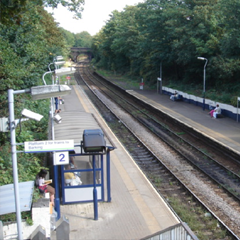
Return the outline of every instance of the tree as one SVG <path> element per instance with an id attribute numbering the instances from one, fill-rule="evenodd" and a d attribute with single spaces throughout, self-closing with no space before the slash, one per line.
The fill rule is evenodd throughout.
<path id="1" fill-rule="evenodd" d="M 60 28 L 61 34 L 62 32 L 63 37 L 65 40 L 67 47 L 69 47 L 69 48 L 74 46 L 75 42 L 75 34 L 70 32 L 71 31 L 68 31 L 62 28 Z"/>
<path id="2" fill-rule="evenodd" d="M 92 37 L 87 31 L 83 31 L 83 32 L 75 34 L 74 36 L 75 40 L 75 42 L 73 46 L 76 47 L 85 47 L 90 48 L 92 44 Z"/>
<path id="3" fill-rule="evenodd" d="M 0 5 L 0 23 L 7 25 L 16 24 L 20 25 L 22 21 L 22 19 L 29 3 L 34 1 L 26 0 L 1 0 Z M 49 7 L 56 8 L 59 4 L 65 7 L 70 11 L 75 13 L 74 17 L 77 19 L 81 19 L 81 13 L 83 9 L 82 5 L 84 4 L 84 0 L 35 0 L 33 3 L 39 6 L 45 6 Z"/>
<path id="4" fill-rule="evenodd" d="M 52 60 L 53 54 L 61 54 L 65 42 L 52 16 L 43 9 L 43 6 L 38 5 L 30 1 L 26 3 L 26 9 L 24 13 L 21 17 L 21 24 L 14 22 L 9 25 L 0 24 L 0 106 L 0 117 L 6 117 L 9 115 L 8 110 L 7 89 L 12 89 L 16 90 L 29 88 L 33 86 L 42 84 L 42 76 L 44 72 L 48 71 L 48 65 Z M 27 108 L 46 116 L 39 122 L 33 122 L 29 124 L 22 123 L 21 134 L 18 134 L 21 129 L 17 128 L 17 141 L 20 142 L 36 140 L 42 140 L 47 138 L 49 100 L 45 100 L 31 101 L 28 94 L 15 95 L 15 114 L 16 118 L 20 118 L 22 109 Z M 0 176 L 0 185 L 11 183 L 11 158 L 9 148 L 9 136 L 0 132 Z M 33 180 L 35 174 L 40 168 L 40 156 L 26 155 L 18 154 L 19 179 L 22 181 Z"/>

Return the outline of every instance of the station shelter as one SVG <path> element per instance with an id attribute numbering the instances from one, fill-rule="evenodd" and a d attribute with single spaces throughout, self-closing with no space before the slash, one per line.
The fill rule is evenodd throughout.
<path id="1" fill-rule="evenodd" d="M 115 148 L 110 145 L 106 145 L 103 133 L 101 129 L 90 129 L 84 130 L 83 137 L 83 141 L 81 141 L 80 145 L 75 145 L 75 150 L 77 149 L 79 150 L 70 152 L 70 165 L 61 165 L 61 175 L 62 197 L 62 204 L 76 203 L 85 202 L 91 202 L 95 200 L 100 201 L 105 201 L 103 200 L 111 201 L 110 176 L 110 152 Z"/>

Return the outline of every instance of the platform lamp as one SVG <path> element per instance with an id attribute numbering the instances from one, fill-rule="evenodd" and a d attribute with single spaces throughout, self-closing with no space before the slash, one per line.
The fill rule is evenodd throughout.
<path id="1" fill-rule="evenodd" d="M 17 220 L 18 239 L 21 240 L 23 239 L 22 233 L 21 214 L 20 198 L 19 191 L 18 173 L 17 160 L 16 137 L 15 129 L 16 127 L 15 122 L 16 122 L 14 114 L 14 95 L 18 94 L 27 93 L 31 94 L 33 100 L 44 99 L 53 97 L 58 96 L 61 92 L 61 95 L 68 95 L 71 91 L 71 87 L 64 85 L 57 85 L 59 86 L 51 85 L 41 86 L 32 87 L 29 89 L 17 90 L 9 89 L 8 92 L 9 117 L 9 127 L 11 142 L 11 151 L 12 159 L 14 188 L 15 204 Z M 35 119 L 38 120 L 40 119 L 38 115 L 36 119 L 36 113 L 34 113 L 25 109 L 22 112 L 22 114 Z"/>
<path id="2" fill-rule="evenodd" d="M 196 59 L 202 60 L 206 61 L 205 62 L 203 73 L 203 112 L 205 109 L 205 89 L 206 75 L 206 67 L 208 60 L 208 59 L 203 57 L 199 57 Z"/>
<path id="3" fill-rule="evenodd" d="M 95 156 L 96 155 L 100 153 L 105 153 L 106 151 L 106 142 L 104 138 L 104 135 L 101 129 L 93 129 L 89 130 L 84 130 L 83 135 L 83 148 L 85 153 L 92 153 L 93 155 L 93 160 L 92 164 L 93 168 L 93 193 L 94 213 L 94 220 L 98 220 L 98 208 L 97 199 L 96 178 Z"/>
<path id="4" fill-rule="evenodd" d="M 106 142 L 104 138 L 104 135 L 101 129 L 93 129 L 89 130 L 84 130 L 83 135 L 83 146 L 84 152 L 94 153 L 105 152 L 106 146 Z"/>
<path id="5" fill-rule="evenodd" d="M 56 61 L 58 61 L 63 60 L 63 56 L 56 56 Z"/>

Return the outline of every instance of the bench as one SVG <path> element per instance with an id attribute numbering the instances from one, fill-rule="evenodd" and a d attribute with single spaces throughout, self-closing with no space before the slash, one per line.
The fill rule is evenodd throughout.
<path id="1" fill-rule="evenodd" d="M 216 114 L 216 118 L 224 118 L 224 115 L 220 113 L 221 114 Z"/>
<path id="2" fill-rule="evenodd" d="M 173 101 L 182 101 L 183 100 L 183 96 L 179 94 L 176 96 L 178 97 L 174 97 Z"/>
<path id="3" fill-rule="evenodd" d="M 223 116 L 221 111 L 220 109 L 220 113 L 216 113 L 214 112 L 213 114 L 214 118 L 223 118 Z"/>

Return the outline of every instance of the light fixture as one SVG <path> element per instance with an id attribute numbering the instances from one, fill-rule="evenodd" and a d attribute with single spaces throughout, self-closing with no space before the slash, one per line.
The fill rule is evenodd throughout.
<path id="1" fill-rule="evenodd" d="M 59 114 L 56 114 L 54 117 L 54 121 L 59 124 L 59 122 L 60 124 L 62 119 L 61 116 Z"/>
<path id="2" fill-rule="evenodd" d="M 61 76 L 75 73 L 76 69 L 72 67 L 67 67 L 69 68 L 64 68 L 56 69 L 55 72 L 56 77 L 57 76 Z"/>
<path id="3" fill-rule="evenodd" d="M 71 89 L 69 86 L 65 85 L 41 85 L 43 86 L 32 87 L 31 90 L 32 99 L 34 100 L 43 99 L 60 96 L 64 96 L 70 94 L 71 90 Z"/>
<path id="4" fill-rule="evenodd" d="M 54 65 L 58 66 L 61 65 L 65 64 L 65 61 L 57 61 L 59 62 L 54 62 Z"/>
<path id="5" fill-rule="evenodd" d="M 63 60 L 63 57 L 61 56 L 57 56 L 56 59 L 57 61 L 62 60 Z"/>
<path id="6" fill-rule="evenodd" d="M 203 73 L 203 112 L 205 109 L 205 90 L 206 76 L 206 67 L 208 60 L 207 58 L 201 57 L 197 57 L 197 59 L 202 60 L 206 61 L 205 62 Z"/>
<path id="7" fill-rule="evenodd" d="M 39 121 L 43 118 L 43 115 L 41 115 L 37 113 L 31 111 L 27 109 L 23 109 L 21 113 L 22 115 L 26 117 L 34 120 Z"/>
<path id="8" fill-rule="evenodd" d="M 104 152 L 106 148 L 106 142 L 104 138 L 104 135 L 101 129 L 92 129 L 90 130 L 84 130 L 83 135 L 83 146 L 84 152 Z"/>

